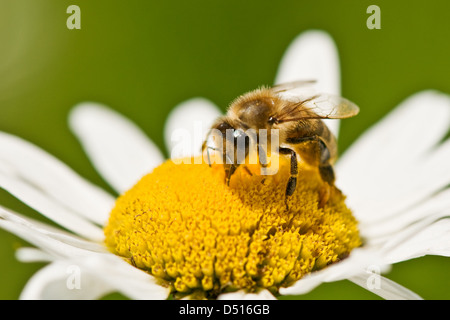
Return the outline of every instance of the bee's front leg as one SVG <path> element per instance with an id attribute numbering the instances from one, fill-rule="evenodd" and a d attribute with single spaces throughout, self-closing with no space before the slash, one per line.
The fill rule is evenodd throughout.
<path id="1" fill-rule="evenodd" d="M 297 156 L 294 150 L 287 148 L 280 148 L 279 151 L 280 154 L 286 154 L 290 156 L 290 177 L 287 184 L 286 189 L 285 196 L 286 210 L 290 210 L 287 202 L 289 196 L 291 196 L 294 192 L 296 188 L 298 171 L 298 167 Z"/>
<path id="2" fill-rule="evenodd" d="M 234 164 L 224 164 L 225 174 L 225 182 L 228 187 L 230 185 L 230 181 L 231 177 L 234 173 L 236 170 L 238 166 Z"/>
<path id="3" fill-rule="evenodd" d="M 328 201 L 330 199 L 332 190 L 334 186 L 335 177 L 334 170 L 331 164 L 327 163 L 321 163 L 319 166 L 319 172 L 323 181 L 325 182 L 323 187 L 321 191 L 320 192 L 320 197 L 319 208 L 323 208 Z"/>

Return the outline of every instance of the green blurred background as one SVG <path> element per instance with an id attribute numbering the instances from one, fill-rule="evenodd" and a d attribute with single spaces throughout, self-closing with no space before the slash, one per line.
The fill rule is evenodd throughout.
<path id="1" fill-rule="evenodd" d="M 67 126 L 67 115 L 74 104 L 87 100 L 104 103 L 135 121 L 160 147 L 164 148 L 162 132 L 165 119 L 173 107 L 186 99 L 196 96 L 206 97 L 225 110 L 228 103 L 239 94 L 265 84 L 273 83 L 280 58 L 291 41 L 304 30 L 321 29 L 330 33 L 337 43 L 341 58 L 343 95 L 358 103 L 362 110 L 359 116 L 342 123 L 339 143 L 342 152 L 365 130 L 405 98 L 420 90 L 431 88 L 450 93 L 450 4 L 448 0 L 434 1 L 292 1 L 219 1 L 193 0 L 189 1 L 33 0 L 0 0 L 0 130 L 18 135 L 52 153 L 94 183 L 111 190 L 94 170 Z M 450 259 L 439 257 L 425 257 L 395 265 L 388 277 L 413 290 L 426 299 L 450 299 Z M 22 240 L 0 229 L 0 299 L 17 299 L 27 279 L 43 265 L 18 263 L 14 256 L 15 249 L 27 244 Z M 347 281 L 322 285 L 302 299 L 377 299 L 374 295 Z M 381 9 L 381 30 L 370 30 L 366 27 L 367 7 L 376 3 Z M 0 203 L 35 218 L 40 215 L 0 190 Z M 81 7 L 81 30 L 68 30 L 66 8 L 73 3 Z"/>

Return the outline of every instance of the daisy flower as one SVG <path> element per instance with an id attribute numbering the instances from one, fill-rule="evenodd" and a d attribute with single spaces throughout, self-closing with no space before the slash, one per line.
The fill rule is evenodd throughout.
<path id="1" fill-rule="evenodd" d="M 120 195 L 118 199 L 81 177 L 54 157 L 26 141 L 6 133 L 0 133 L 0 187 L 56 223 L 60 228 L 48 225 L 0 206 L 0 227 L 14 233 L 36 247 L 18 249 L 17 256 L 21 261 L 44 261 L 49 263 L 29 280 L 21 295 L 21 299 L 95 299 L 112 292 L 119 292 L 133 299 L 166 299 L 172 293 L 175 298 L 272 299 L 279 295 L 304 294 L 322 283 L 347 279 L 386 299 L 419 299 L 419 295 L 380 275 L 395 263 L 426 255 L 450 256 L 450 198 L 448 160 L 450 156 L 450 140 L 442 141 L 450 125 L 450 98 L 436 91 L 423 91 L 409 98 L 365 133 L 348 149 L 335 166 L 338 186 L 346 196 L 336 192 L 322 209 L 317 206 L 321 182 L 315 172 L 302 169 L 289 211 L 284 207 L 285 166 L 280 166 L 280 173 L 270 177 L 262 184 L 260 176 L 236 172 L 229 187 L 223 183 L 223 170 L 218 166 L 165 162 L 161 152 L 133 123 L 108 108 L 95 103 L 82 103 L 70 114 L 70 125 L 99 173 Z M 283 57 L 275 84 L 300 79 L 317 79 L 318 91 L 340 94 L 340 76 L 338 56 L 334 43 L 326 33 L 309 30 L 295 39 Z M 195 157 L 205 136 L 192 124 L 200 124 L 204 132 L 220 114 L 219 109 L 206 99 L 196 98 L 183 103 L 173 110 L 166 123 L 165 136 L 171 157 Z M 174 132 L 181 129 L 190 135 L 193 144 L 180 146 Z M 327 122 L 337 135 L 339 123 L 336 119 Z M 428 127 L 427 132 L 416 130 L 417 125 Z"/>

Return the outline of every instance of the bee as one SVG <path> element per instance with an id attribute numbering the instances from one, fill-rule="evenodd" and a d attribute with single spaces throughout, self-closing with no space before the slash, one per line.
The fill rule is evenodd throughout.
<path id="1" fill-rule="evenodd" d="M 338 155 L 336 138 L 325 124 L 323 119 L 342 119 L 352 117 L 359 113 L 359 108 L 353 103 L 343 97 L 327 94 L 316 94 L 311 91 L 315 81 L 295 81 L 270 87 L 263 87 L 242 95 L 231 103 L 225 116 L 219 117 L 213 124 L 207 137 L 202 146 L 202 150 L 211 149 L 218 151 L 222 154 L 225 173 L 225 179 L 228 186 L 232 176 L 240 164 L 236 159 L 239 144 L 238 140 L 242 141 L 244 155 L 248 157 L 251 138 L 246 132 L 256 132 L 256 143 L 258 144 L 260 135 L 263 130 L 269 136 L 273 129 L 278 131 L 279 146 L 277 152 L 290 158 L 290 176 L 285 189 L 286 201 L 294 193 L 297 184 L 298 168 L 298 157 L 307 164 L 318 169 L 321 179 L 330 186 L 334 186 L 335 176 L 333 167 Z M 223 147 L 218 149 L 208 146 L 208 137 L 213 129 L 221 133 L 223 140 Z M 258 157 L 262 158 L 265 152 L 258 152 Z M 261 150 L 259 144 L 257 150 Z"/>

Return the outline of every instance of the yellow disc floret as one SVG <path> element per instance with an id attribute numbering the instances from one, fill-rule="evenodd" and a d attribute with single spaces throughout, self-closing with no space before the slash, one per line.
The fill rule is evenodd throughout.
<path id="1" fill-rule="evenodd" d="M 254 174 L 240 167 L 232 177 L 229 187 L 225 183 L 223 166 L 202 164 L 177 164 L 167 161 L 144 177 L 130 190 L 118 198 L 105 230 L 106 244 L 114 253 L 128 259 L 135 266 L 148 272 L 170 286 L 176 295 L 193 294 L 203 298 L 213 298 L 224 292 L 242 289 L 252 292 L 265 287 L 275 293 L 279 287 L 288 286 L 307 274 L 345 258 L 351 250 L 361 244 L 356 221 L 345 204 L 345 197 L 334 187 L 329 190 L 316 171 L 301 168 L 295 193 L 286 201 L 285 190 L 289 174 L 289 165 L 282 165 L 277 175 L 265 176 Z M 324 193 L 331 194 L 327 202 L 321 206 L 321 199 Z"/>

